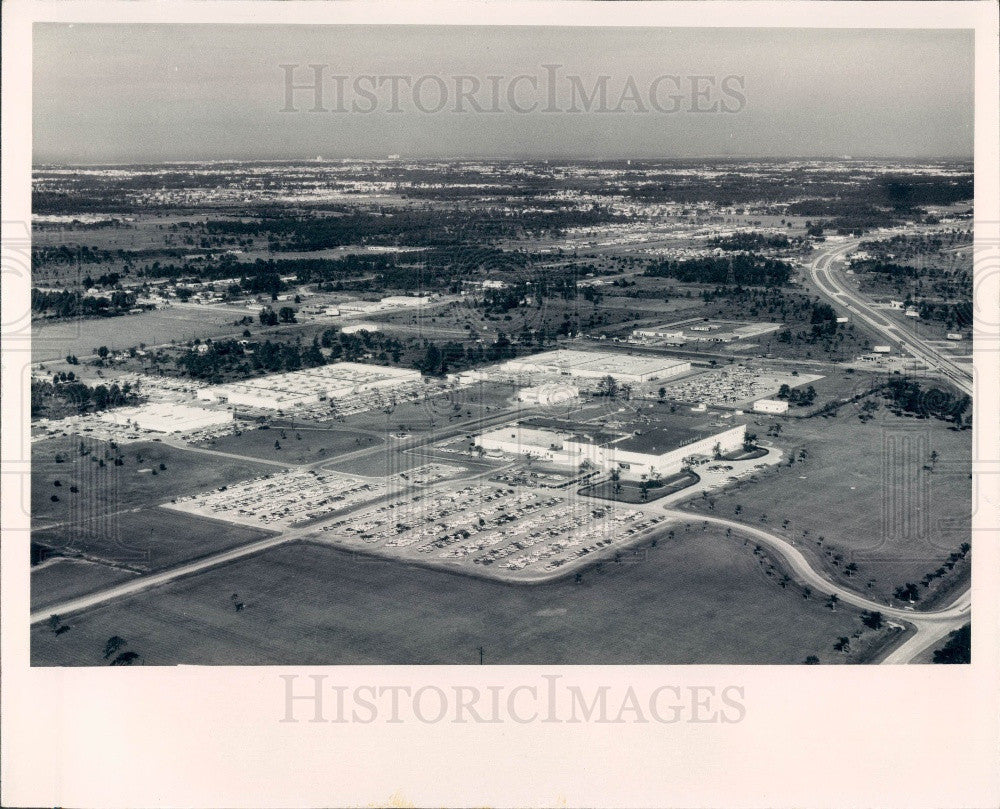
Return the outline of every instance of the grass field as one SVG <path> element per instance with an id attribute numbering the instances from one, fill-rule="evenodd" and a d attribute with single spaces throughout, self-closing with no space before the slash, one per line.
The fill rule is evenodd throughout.
<path id="1" fill-rule="evenodd" d="M 621 565 L 610 563 L 584 573 L 582 584 L 569 579 L 532 587 L 519 587 L 358 556 L 306 543 L 283 546 L 66 619 L 73 629 L 58 637 L 42 626 L 32 632 L 32 665 L 103 665 L 100 653 L 109 635 L 120 634 L 147 664 L 478 664 L 478 646 L 483 645 L 487 664 L 799 663 L 813 653 L 824 663 L 850 662 L 851 658 L 833 650 L 836 639 L 860 629 L 857 613 L 843 606 L 831 613 L 817 598 L 804 600 L 796 588 L 779 588 L 745 546 L 709 532 L 696 532 L 666 541 Z M 247 605 L 240 613 L 232 609 L 233 592 Z"/>
<path id="2" fill-rule="evenodd" d="M 897 417 L 882 410 L 872 422 L 861 424 L 851 406 L 843 407 L 838 417 L 782 421 L 781 436 L 773 440 L 796 453 L 805 448 L 806 460 L 766 471 L 757 482 L 744 482 L 714 496 L 714 514 L 766 527 L 795 541 L 798 547 L 831 577 L 870 596 L 887 599 L 898 585 L 921 580 L 970 537 L 971 485 L 971 431 L 954 432 L 944 422 Z M 686 507 L 709 512 L 708 502 L 694 499 Z M 924 601 L 944 579 L 921 591 Z M 859 570 L 849 577 L 844 568 L 854 562 Z M 939 456 L 929 472 L 931 451 Z M 737 504 L 742 506 L 742 514 L 735 514 Z"/>
<path id="3" fill-rule="evenodd" d="M 186 451 L 157 442 L 142 442 L 123 446 L 124 466 L 114 466 L 113 461 L 104 457 L 109 445 L 102 441 L 83 439 L 89 455 L 79 455 L 80 437 L 52 438 L 32 445 L 32 525 L 41 528 L 61 522 L 77 523 L 120 510 L 148 506 L 182 494 L 196 492 L 275 471 L 273 466 Z M 63 463 L 55 463 L 57 452 L 65 459 Z M 102 468 L 95 459 L 106 460 Z M 79 491 L 74 493 L 70 490 L 74 485 Z M 167 469 L 158 469 L 161 462 Z"/>
<path id="4" fill-rule="evenodd" d="M 128 571 L 77 559 L 56 559 L 41 567 L 32 569 L 30 583 L 31 598 L 30 603 L 33 610 L 102 589 L 132 578 L 137 575 Z"/>
<path id="5" fill-rule="evenodd" d="M 46 530 L 33 532 L 33 541 L 67 554 L 76 553 L 145 571 L 160 569 L 269 536 L 270 532 L 166 509 L 151 507 L 81 523 L 69 524 Z"/>
<path id="6" fill-rule="evenodd" d="M 296 425 L 286 422 L 289 426 L 282 427 L 277 424 L 266 429 L 244 429 L 240 434 L 221 437 L 202 444 L 206 448 L 249 457 L 285 462 L 292 464 L 306 464 L 332 457 L 347 452 L 370 447 L 380 443 L 383 439 L 378 435 L 352 430 L 346 430 L 340 426 L 326 426 Z M 280 448 L 275 448 L 276 441 Z"/>
<path id="7" fill-rule="evenodd" d="M 97 347 L 106 346 L 113 350 L 124 350 L 142 343 L 153 346 L 169 343 L 173 340 L 184 342 L 196 338 L 203 338 L 242 331 L 242 327 L 232 326 L 233 322 L 250 313 L 235 309 L 231 312 L 208 308 L 171 307 L 150 312 L 102 318 L 40 322 L 32 324 L 32 363 L 64 359 L 67 354 L 77 355 L 82 360 L 91 356 Z"/>

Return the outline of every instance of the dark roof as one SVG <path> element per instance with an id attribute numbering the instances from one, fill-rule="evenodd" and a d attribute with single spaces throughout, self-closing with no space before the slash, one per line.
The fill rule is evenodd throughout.
<path id="1" fill-rule="evenodd" d="M 694 424 L 680 422 L 675 424 L 644 430 L 615 443 L 615 447 L 623 451 L 641 453 L 652 455 L 660 455 L 672 451 L 701 439 L 723 432 L 737 426 L 742 422 L 736 421 L 721 428 L 702 421 Z"/>

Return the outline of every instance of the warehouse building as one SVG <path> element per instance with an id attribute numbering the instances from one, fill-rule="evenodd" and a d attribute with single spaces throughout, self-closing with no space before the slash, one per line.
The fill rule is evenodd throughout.
<path id="1" fill-rule="evenodd" d="M 580 379 L 601 379 L 609 375 L 619 382 L 634 383 L 666 380 L 691 371 L 690 362 L 664 357 L 566 349 L 558 349 L 512 360 L 502 364 L 501 368 L 515 374 L 563 375 Z"/>
<path id="2" fill-rule="evenodd" d="M 787 412 L 789 408 L 789 401 L 774 399 L 761 399 L 753 402 L 753 408 L 754 412 L 770 414 L 783 414 Z"/>
<path id="3" fill-rule="evenodd" d="M 143 430 L 165 433 L 184 433 L 222 425 L 233 422 L 233 413 L 223 410 L 214 410 L 193 406 L 170 403 L 150 403 L 134 407 L 117 408 L 100 412 L 98 416 L 102 421 L 120 426 L 134 426 Z"/>
<path id="4" fill-rule="evenodd" d="M 202 400 L 227 402 L 231 405 L 262 409 L 286 410 L 315 403 L 326 398 L 341 398 L 381 389 L 397 390 L 403 385 L 420 382 L 420 371 L 384 366 L 350 362 L 338 362 L 316 368 L 281 374 L 273 374 L 242 382 L 212 386 L 201 389 L 198 394 Z"/>
<path id="5" fill-rule="evenodd" d="M 616 468 L 624 478 L 639 480 L 672 475 L 680 472 L 686 459 L 693 457 L 709 458 L 742 449 L 746 433 L 746 424 L 739 424 L 721 431 L 702 424 L 692 426 L 681 424 L 651 429 L 629 435 L 624 435 L 588 427 L 574 429 L 572 423 L 535 419 L 501 427 L 477 436 L 473 443 L 485 451 L 536 458 L 557 465 L 575 469 L 587 463 L 606 473 Z"/>

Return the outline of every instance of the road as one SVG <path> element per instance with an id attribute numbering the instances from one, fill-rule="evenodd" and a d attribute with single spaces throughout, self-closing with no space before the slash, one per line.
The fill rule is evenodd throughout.
<path id="1" fill-rule="evenodd" d="M 869 599 L 830 580 L 813 568 L 806 557 L 787 540 L 763 529 L 732 520 L 671 509 L 650 503 L 636 506 L 643 510 L 667 515 L 678 522 L 703 522 L 723 527 L 753 538 L 775 551 L 782 558 L 796 578 L 816 591 L 828 595 L 836 595 L 839 601 L 868 611 L 877 611 L 890 620 L 906 622 L 914 627 L 915 634 L 882 660 L 883 665 L 908 663 L 928 648 L 969 621 L 971 613 L 971 591 L 966 590 L 947 606 L 938 610 L 921 612 L 891 607 Z M 225 551 L 161 572 L 144 576 L 112 587 L 39 610 L 31 614 L 31 625 L 43 624 L 54 614 L 61 617 L 97 606 L 106 602 L 135 594 L 274 547 L 314 535 L 321 523 L 295 528 L 247 545 Z M 330 519 L 343 520 L 343 514 Z"/>
<path id="2" fill-rule="evenodd" d="M 884 337 L 889 344 L 899 346 L 912 356 L 920 360 L 963 392 L 971 396 L 973 392 L 971 372 L 902 327 L 876 309 L 873 302 L 848 287 L 835 266 L 859 246 L 861 239 L 851 239 L 845 242 L 839 242 L 821 250 L 807 266 L 811 280 L 823 295 L 827 297 L 835 307 L 847 311 Z"/>
<path id="3" fill-rule="evenodd" d="M 915 634 L 881 661 L 882 664 L 899 664 L 908 663 L 930 646 L 971 620 L 971 592 L 967 589 L 950 604 L 939 610 L 919 612 L 887 606 L 864 597 L 831 581 L 813 569 L 805 556 L 785 539 L 759 528 L 728 519 L 667 509 L 666 513 L 671 517 L 689 522 L 701 521 L 728 528 L 753 537 L 777 552 L 789 567 L 796 577 L 815 590 L 830 595 L 836 594 L 839 601 L 866 610 L 879 612 L 888 619 L 907 622 L 915 628 Z"/>

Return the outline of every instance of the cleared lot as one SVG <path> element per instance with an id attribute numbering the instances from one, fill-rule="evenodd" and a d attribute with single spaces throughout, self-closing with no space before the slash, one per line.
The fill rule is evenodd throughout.
<path id="1" fill-rule="evenodd" d="M 686 507 L 764 527 L 790 539 L 827 575 L 872 597 L 887 599 L 898 585 L 919 581 L 971 537 L 971 431 L 956 432 L 940 421 L 896 417 L 883 410 L 867 425 L 860 422 L 851 406 L 845 406 L 838 417 L 783 420 L 779 437 L 771 439 L 799 458 L 804 448 L 806 459 L 766 471 L 757 482 L 741 483 L 709 499 L 692 499 Z M 947 577 L 920 591 L 922 604 Z M 859 569 L 849 573 L 847 567 L 853 563 Z"/>
<path id="2" fill-rule="evenodd" d="M 800 663 L 812 653 L 823 662 L 849 662 L 851 658 L 832 649 L 838 636 L 848 636 L 860 626 L 855 611 L 842 606 L 831 612 L 817 598 L 805 599 L 793 588 L 783 589 L 766 576 L 750 550 L 711 531 L 694 531 L 618 565 L 610 563 L 586 572 L 580 585 L 566 580 L 531 587 L 513 586 L 365 557 L 354 557 L 328 547 L 306 544 L 283 546 L 134 597 L 113 602 L 67 619 L 72 629 L 57 637 L 43 625 L 32 631 L 32 665 L 105 665 L 100 655 L 109 636 L 120 634 L 147 664 L 478 664 L 478 646 L 483 645 L 487 664 Z M 235 593 L 247 606 L 237 613 L 230 597 Z"/>
<path id="3" fill-rule="evenodd" d="M 75 524 L 68 524 L 47 530 L 33 532 L 33 541 L 66 554 L 80 554 L 143 571 L 157 570 L 268 536 L 271 532 L 154 507 Z"/>
<path id="4" fill-rule="evenodd" d="M 57 522 L 79 523 L 112 512 L 151 505 L 180 495 L 217 487 L 273 471 L 274 467 L 236 459 L 213 456 L 188 451 L 157 442 L 142 442 L 119 448 L 122 465 L 115 465 L 114 458 L 117 453 L 106 442 L 72 436 L 38 442 L 32 445 L 32 525 L 42 528 Z M 87 454 L 80 455 L 81 441 Z"/>
<path id="5" fill-rule="evenodd" d="M 30 582 L 32 610 L 102 589 L 124 581 L 138 575 L 128 571 L 78 559 L 52 559 L 47 564 L 32 569 Z"/>

